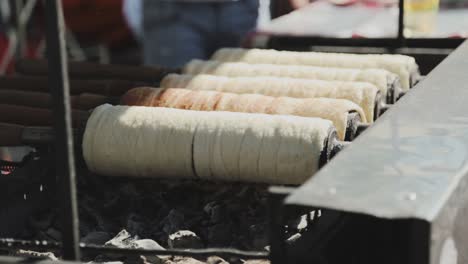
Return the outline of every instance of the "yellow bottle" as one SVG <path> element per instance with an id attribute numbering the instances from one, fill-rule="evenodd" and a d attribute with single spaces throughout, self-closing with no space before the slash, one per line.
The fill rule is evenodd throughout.
<path id="1" fill-rule="evenodd" d="M 406 37 L 429 37 L 435 31 L 436 25 L 437 16 L 439 5 L 439 0 L 405 0 L 404 7 L 405 14 L 404 17 L 405 30 L 404 31 Z"/>

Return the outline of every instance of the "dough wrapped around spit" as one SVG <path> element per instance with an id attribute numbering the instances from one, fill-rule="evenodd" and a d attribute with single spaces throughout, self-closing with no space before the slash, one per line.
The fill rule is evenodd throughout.
<path id="1" fill-rule="evenodd" d="M 105 175 L 114 176 L 159 177 L 203 179 L 234 181 L 259 182 L 275 184 L 301 184 L 318 170 L 322 152 L 333 128 L 331 121 L 318 118 L 308 118 L 292 116 L 221 112 L 208 112 L 156 107 L 124 106 L 113 106 L 105 104 L 96 108 L 88 121 L 83 140 L 83 153 L 86 163 L 91 171 Z"/>
<path id="2" fill-rule="evenodd" d="M 234 77 L 257 77 L 261 76 L 298 78 L 331 81 L 360 82 L 365 82 L 373 84 L 380 90 L 382 94 L 386 96 L 388 101 L 393 101 L 396 95 L 400 93 L 401 87 L 398 76 L 385 70 L 377 69 L 356 69 L 330 68 L 310 66 L 290 65 L 260 64 L 236 63 L 212 61 L 193 60 L 184 66 L 183 71 L 184 74 L 205 74 Z"/>
<path id="3" fill-rule="evenodd" d="M 368 83 L 360 82 L 327 81 L 317 80 L 301 79 L 282 77 L 230 77 L 200 74 L 201 75 L 190 75 L 168 74 L 161 82 L 161 87 L 166 88 L 182 88 L 194 90 L 213 90 L 223 92 L 242 94 L 260 94 L 277 97 L 310 98 L 323 97 L 327 98 L 344 99 L 354 102 L 362 108 L 366 116 L 366 120 L 370 123 L 379 116 L 374 116 L 376 104 L 382 105 L 382 97 L 375 85 Z"/>
<path id="4" fill-rule="evenodd" d="M 285 97 L 274 97 L 257 94 L 237 94 L 212 91 L 192 90 L 173 88 L 164 89 L 160 88 L 140 87 L 128 91 L 121 99 L 121 103 L 125 105 L 168 107 L 183 109 L 205 111 L 219 111 L 272 114 L 277 115 L 293 115 L 307 117 L 316 117 L 331 120 L 336 128 L 339 139 L 345 140 L 346 131 L 348 124 L 348 118 L 350 113 L 358 113 L 362 122 L 367 122 L 364 112 L 358 105 L 350 101 L 341 99 L 319 98 L 312 98 L 300 99 Z"/>
<path id="5" fill-rule="evenodd" d="M 296 65 L 304 65 L 324 67 L 349 68 L 362 69 L 383 69 L 398 75 L 402 85 L 403 91 L 407 91 L 419 77 L 419 68 L 414 58 L 410 56 L 395 54 L 354 54 L 338 53 L 281 51 L 269 49 L 253 49 L 231 48 L 221 48 L 210 59 L 225 62 L 243 62 L 251 64 L 273 64 Z"/>

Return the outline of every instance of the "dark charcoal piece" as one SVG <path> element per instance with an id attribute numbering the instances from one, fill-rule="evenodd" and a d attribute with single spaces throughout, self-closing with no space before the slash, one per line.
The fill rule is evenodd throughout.
<path id="1" fill-rule="evenodd" d="M 169 236 L 168 241 L 169 248 L 193 248 L 191 249 L 203 248 L 203 244 L 200 238 L 194 232 L 187 230 L 182 230 L 174 233 Z"/>
<path id="2" fill-rule="evenodd" d="M 92 244 L 101 245 L 105 243 L 112 238 L 109 233 L 104 232 L 100 231 L 94 231 L 96 232 L 91 232 L 81 239 L 81 242 L 87 244 Z"/>

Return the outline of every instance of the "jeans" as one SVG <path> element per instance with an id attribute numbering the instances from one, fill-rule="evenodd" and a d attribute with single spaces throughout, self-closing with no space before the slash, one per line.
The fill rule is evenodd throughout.
<path id="1" fill-rule="evenodd" d="M 240 45 L 243 38 L 249 31 L 255 28 L 258 14 L 258 0 L 245 0 L 221 2 L 188 2 L 149 0 L 144 0 L 143 9 L 143 47 L 144 63 L 148 65 L 160 65 L 168 67 L 180 67 L 192 59 L 208 59 L 213 52 L 222 47 L 235 47 Z"/>

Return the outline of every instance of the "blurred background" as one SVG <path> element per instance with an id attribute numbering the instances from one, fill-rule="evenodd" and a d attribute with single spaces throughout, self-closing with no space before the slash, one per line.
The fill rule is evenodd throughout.
<path id="1" fill-rule="evenodd" d="M 270 35 L 318 36 L 344 38 L 379 38 L 396 36 L 398 25 L 398 0 L 196 0 L 62 0 L 67 28 L 66 38 L 70 60 L 79 61 L 92 61 L 104 63 L 133 64 L 156 64 L 179 67 L 192 58 L 207 58 L 216 49 L 225 46 L 257 46 Z M 23 58 L 43 58 L 45 54 L 45 38 L 43 1 L 31 0 L 2 0 L 0 4 L 0 75 L 8 74 L 13 71 L 15 59 Z M 468 31 L 468 0 L 433 0 L 405 0 L 405 37 L 465 38 Z"/>

